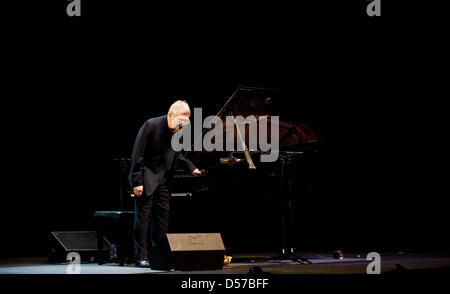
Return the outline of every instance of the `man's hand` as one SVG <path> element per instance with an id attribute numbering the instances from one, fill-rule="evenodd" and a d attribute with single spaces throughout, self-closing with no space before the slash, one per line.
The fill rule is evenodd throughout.
<path id="1" fill-rule="evenodd" d="M 135 196 L 139 198 L 141 195 L 142 197 L 143 189 L 143 185 L 139 186 L 137 186 L 133 188 L 133 192 Z"/>
<path id="2" fill-rule="evenodd" d="M 192 171 L 192 175 L 198 175 L 202 174 L 202 173 L 197 167 L 196 169 Z"/>

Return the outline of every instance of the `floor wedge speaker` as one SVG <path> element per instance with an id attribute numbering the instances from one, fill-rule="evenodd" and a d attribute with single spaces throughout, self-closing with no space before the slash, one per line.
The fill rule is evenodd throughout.
<path id="1" fill-rule="evenodd" d="M 49 262 L 67 262 L 67 255 L 71 252 L 75 252 L 80 255 L 81 261 L 88 262 L 92 262 L 96 261 L 98 257 L 97 244 L 97 231 L 54 231 L 50 233 L 48 258 Z M 101 253 L 104 258 L 109 258 L 109 253 L 111 249 L 111 245 L 105 237 L 103 240 L 103 247 Z"/>
<path id="2" fill-rule="evenodd" d="M 150 268 L 158 270 L 204 270 L 221 269 L 224 264 L 225 248 L 220 233 L 168 233 L 166 236 L 152 252 L 150 260 Z"/>

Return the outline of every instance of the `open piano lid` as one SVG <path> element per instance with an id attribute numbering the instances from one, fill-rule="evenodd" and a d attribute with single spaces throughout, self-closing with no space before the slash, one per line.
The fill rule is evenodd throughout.
<path id="1" fill-rule="evenodd" d="M 273 100 L 279 98 L 279 89 L 239 86 L 233 93 L 216 115 L 216 119 L 210 127 L 203 130 L 201 138 L 194 138 L 194 142 L 197 140 L 203 140 L 204 135 L 209 132 L 214 128 L 214 124 L 220 119 L 223 125 L 223 129 L 220 133 L 224 136 L 217 136 L 219 129 L 214 136 L 214 140 L 224 143 L 224 141 L 228 133 L 233 132 L 233 137 L 236 141 L 238 137 L 237 130 L 234 123 L 231 125 L 227 125 L 226 116 L 236 117 L 241 116 L 245 119 L 250 116 L 254 116 L 258 124 L 261 117 L 266 117 L 270 120 L 271 115 L 281 115 L 278 113 L 274 113 Z M 308 126 L 297 122 L 282 121 L 280 116 L 279 127 L 279 134 L 280 150 L 285 149 L 289 150 L 305 143 L 310 143 L 318 141 L 315 134 Z M 208 152 L 204 151 L 187 151 L 184 155 L 192 160 L 195 164 L 201 168 L 207 168 L 212 164 L 218 164 L 221 158 L 228 157 L 231 151 L 216 151 Z M 241 129 L 245 128 L 244 141 L 247 147 L 249 146 L 249 123 L 244 126 L 241 125 Z M 273 139 L 270 136 L 270 122 L 267 128 L 269 141 Z M 250 150 L 251 153 L 254 152 L 258 153 L 258 150 Z M 194 150 L 193 143 L 190 150 Z"/>
<path id="2" fill-rule="evenodd" d="M 240 116 L 245 119 L 250 116 L 254 116 L 258 121 L 261 116 L 270 118 L 268 107 L 271 103 L 273 95 L 277 94 L 278 89 L 263 88 L 242 86 L 238 86 L 237 88 L 222 107 L 216 115 L 216 119 L 211 123 L 211 127 L 203 129 L 202 136 L 194 138 L 193 144 L 190 146 L 193 151 L 195 143 L 203 139 L 206 133 L 212 132 L 214 142 L 223 146 L 223 150 L 226 150 L 225 145 L 225 140 L 230 132 L 233 133 L 233 137 L 235 141 L 235 147 L 237 147 L 238 141 L 237 139 L 240 135 L 236 127 L 236 122 L 229 124 L 226 117 L 231 117 L 235 118 Z M 189 158 L 197 165 L 203 167 L 201 161 L 207 161 L 209 166 L 214 162 L 219 162 L 219 157 L 227 157 L 230 151 L 218 151 L 208 152 L 204 150 L 195 152 L 187 151 L 184 155 Z M 244 135 L 245 149 L 247 150 L 249 136 L 248 131 L 249 124 L 245 125 L 240 125 L 240 129 L 246 128 Z M 222 122 L 223 129 L 214 128 L 219 120 Z M 248 158 L 248 151 L 246 156 L 250 163 L 252 158 Z M 250 164 L 255 168 L 253 163 Z"/>
<path id="3" fill-rule="evenodd" d="M 238 116 L 240 115 L 244 117 L 244 118 L 253 114 L 255 117 L 268 115 L 268 107 L 272 101 L 272 97 L 278 93 L 278 89 L 263 88 L 239 86 L 225 104 L 220 110 L 216 116 L 223 118 L 228 115 Z"/>

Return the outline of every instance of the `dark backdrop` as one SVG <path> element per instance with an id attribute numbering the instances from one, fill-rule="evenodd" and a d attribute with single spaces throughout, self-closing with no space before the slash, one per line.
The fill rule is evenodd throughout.
<path id="1" fill-rule="evenodd" d="M 3 154 L 1 256 L 46 255 L 47 233 L 53 230 L 77 230 L 92 229 L 92 213 L 96 210 L 117 207 L 119 194 L 116 158 L 129 157 L 134 139 L 141 124 L 150 117 L 164 114 L 175 98 L 187 99 L 191 107 L 204 107 L 204 113 L 215 114 L 238 85 L 278 88 L 283 94 L 278 102 L 280 119 L 306 123 L 320 135 L 322 146 L 321 158 L 314 167 L 312 189 L 296 202 L 298 222 L 297 249 L 398 250 L 443 250 L 449 246 L 443 235 L 447 219 L 442 188 L 444 177 L 436 165 L 444 165 L 442 109 L 438 103 L 445 78 L 434 69 L 444 60 L 439 59 L 440 45 L 432 37 L 435 27 L 427 29 L 408 18 L 394 18 L 401 9 L 387 6 L 382 19 L 367 18 L 364 11 L 365 3 L 337 5 L 330 2 L 319 5 L 305 2 L 303 9 L 283 5 L 232 4 L 218 7 L 136 7 L 122 3 L 116 5 L 84 4 L 84 18 L 69 19 L 63 15 L 53 18 L 31 18 L 32 13 L 10 21 L 15 30 L 8 33 L 8 64 L 3 98 L 9 103 L 2 106 Z M 235 247 L 255 249 L 277 248 L 277 224 L 271 203 L 251 198 L 228 201 L 229 214 L 225 214 L 219 198 L 209 194 L 205 201 L 194 200 L 186 204 L 193 213 L 187 213 L 179 202 L 172 206 L 186 221 L 183 228 L 175 216 L 174 227 L 186 231 L 215 214 L 210 209 L 218 209 L 217 230 L 225 223 L 236 229 L 239 238 L 232 241 Z M 60 6 L 51 6 L 47 12 L 55 16 Z M 207 230 L 216 231 L 212 220 Z"/>

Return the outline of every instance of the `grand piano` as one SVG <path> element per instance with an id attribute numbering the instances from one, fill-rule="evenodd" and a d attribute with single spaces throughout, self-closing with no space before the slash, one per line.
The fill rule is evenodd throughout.
<path id="1" fill-rule="evenodd" d="M 189 174 L 182 170 L 176 170 L 172 184 L 172 194 L 170 208 L 169 232 L 183 233 L 202 232 L 220 232 L 228 252 L 234 249 L 246 249 L 250 246 L 262 249 L 281 248 L 284 254 L 286 249 L 294 247 L 287 243 L 295 221 L 292 217 L 292 199 L 298 196 L 292 189 L 294 184 L 301 185 L 307 169 L 317 151 L 318 137 L 310 127 L 300 122 L 283 120 L 283 109 L 273 102 L 280 98 L 278 89 L 238 86 L 215 116 L 223 122 L 223 138 L 213 136 L 212 141 L 225 144 L 226 135 L 232 133 L 236 147 L 240 144 L 240 151 L 193 151 L 193 145 L 189 151 L 184 151 L 183 155 L 193 161 L 205 173 L 196 176 Z M 261 161 L 262 150 L 249 148 L 249 137 L 250 124 L 241 124 L 235 119 L 228 125 L 225 117 L 241 117 L 246 118 L 252 115 L 256 118 L 256 125 L 266 119 L 268 123 L 275 114 L 280 117 L 278 138 L 271 138 L 270 128 L 267 129 L 269 140 L 279 140 L 279 159 L 271 163 Z M 129 170 L 129 158 L 118 159 L 121 173 L 120 186 L 120 214 L 112 214 L 101 211 L 97 213 L 100 218 L 107 217 L 122 218 L 126 217 L 131 220 L 134 206 L 127 178 Z M 211 129 L 204 129 L 200 137 L 194 137 L 192 145 L 197 140 L 202 140 Z M 291 162 L 302 162 L 299 166 Z"/>
<path id="2" fill-rule="evenodd" d="M 273 89 L 239 86 L 215 116 L 223 122 L 223 136 L 218 137 L 214 135 L 212 141 L 219 141 L 225 150 L 225 139 L 231 132 L 236 149 L 240 146 L 240 150 L 232 151 L 193 151 L 194 142 L 189 151 L 184 151 L 184 156 L 193 161 L 198 168 L 208 172 L 200 176 L 193 176 L 180 170 L 175 175 L 173 190 L 179 192 L 175 195 L 186 195 L 190 196 L 196 193 L 205 191 L 210 187 L 215 187 L 220 182 L 229 183 L 237 175 L 239 179 L 242 173 L 250 175 L 256 174 L 260 176 L 275 176 L 274 171 L 277 162 L 260 162 L 262 151 L 249 148 L 249 143 L 251 124 L 234 121 L 231 125 L 227 124 L 226 116 L 235 118 L 239 116 L 246 118 L 253 115 L 256 119 L 256 131 L 261 121 L 268 121 L 267 137 L 271 140 L 279 140 L 279 152 L 297 151 L 308 154 L 316 152 L 318 139 L 314 131 L 308 126 L 303 123 L 288 121 L 279 120 L 279 138 L 271 138 L 270 122 L 272 115 L 281 115 L 272 111 L 281 111 L 273 106 L 273 101 L 277 98 L 278 90 Z M 194 141 L 202 140 L 206 133 L 210 132 L 212 128 L 205 128 L 201 137 L 194 138 Z M 243 147 L 239 144 L 244 141 Z M 243 182 L 248 180 L 242 177 Z"/>
<path id="3" fill-rule="evenodd" d="M 287 214 L 292 214 L 292 199 L 299 196 L 293 186 L 302 184 L 302 180 L 306 178 L 308 166 L 313 165 L 314 157 L 318 149 L 318 137 L 310 127 L 303 123 L 283 120 L 283 109 L 275 103 L 277 99 L 281 99 L 279 90 L 273 89 L 240 86 L 231 95 L 216 115 L 223 123 L 223 136 L 213 137 L 212 141 L 221 143 L 232 132 L 236 147 L 244 141 L 240 151 L 186 151 L 183 155 L 195 163 L 198 168 L 207 172 L 196 177 L 179 170 L 175 175 L 172 193 L 175 195 L 188 197 L 174 197 L 171 206 L 171 219 L 170 230 L 178 232 L 202 231 L 207 232 L 221 232 L 226 248 L 247 249 L 245 246 L 258 246 L 262 249 L 272 247 L 292 248 L 288 243 L 289 231 L 292 231 L 295 220 Z M 266 129 L 269 140 L 279 140 L 279 156 L 275 162 L 261 162 L 262 150 L 249 148 L 249 137 L 250 124 L 241 124 L 237 121 L 225 120 L 227 116 L 244 118 L 253 115 L 258 125 L 265 120 L 269 123 L 273 116 L 280 116 L 278 138 L 271 138 L 270 128 Z M 192 138 L 196 140 L 202 139 L 212 128 L 204 130 L 201 138 Z"/>

